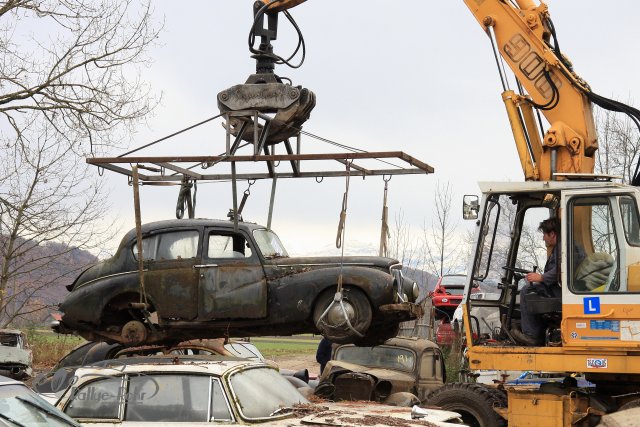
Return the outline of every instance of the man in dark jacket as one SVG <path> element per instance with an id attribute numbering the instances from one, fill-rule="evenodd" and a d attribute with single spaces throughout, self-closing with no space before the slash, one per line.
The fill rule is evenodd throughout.
<path id="1" fill-rule="evenodd" d="M 530 346 L 537 346 L 544 344 L 544 326 L 540 315 L 531 313 L 527 303 L 531 295 L 542 295 L 548 297 L 561 297 L 561 289 L 559 285 L 559 269 L 560 259 L 559 252 L 560 224 L 559 219 L 554 217 L 541 222 L 538 229 L 543 232 L 543 239 L 547 248 L 548 258 L 543 273 L 529 273 L 525 276 L 529 284 L 522 289 L 520 293 L 521 330 L 516 329 L 512 329 L 511 334 L 519 343 Z"/>
<path id="2" fill-rule="evenodd" d="M 327 363 L 331 360 L 332 348 L 332 343 L 327 338 L 323 337 L 318 346 L 316 354 L 316 360 L 320 365 L 320 373 L 321 375 Z"/>

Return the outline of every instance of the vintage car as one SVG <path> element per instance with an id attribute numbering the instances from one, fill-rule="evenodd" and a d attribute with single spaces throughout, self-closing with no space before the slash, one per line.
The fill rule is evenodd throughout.
<path id="1" fill-rule="evenodd" d="M 466 275 L 460 274 L 452 274 L 450 275 L 444 275 L 440 277 L 433 291 L 429 295 L 431 297 L 435 320 L 439 320 L 443 319 L 449 321 L 452 317 L 456 309 L 462 300 Z M 475 282 L 471 292 L 479 292 L 479 287 Z"/>
<path id="2" fill-rule="evenodd" d="M 142 226 L 143 273 L 138 269 L 138 249 L 135 229 L 126 234 L 114 256 L 84 271 L 67 289 L 71 292 L 59 306 L 64 315 L 56 330 L 60 332 L 76 331 L 88 340 L 99 338 L 130 345 L 175 340 L 232 336 L 281 335 L 320 332 L 336 343 L 359 342 L 380 342 L 396 334 L 399 322 L 414 318 L 420 313 L 420 307 L 413 303 L 420 292 L 416 283 L 403 277 L 400 263 L 394 259 L 379 257 L 289 257 L 275 233 L 257 224 L 241 222 L 235 231 L 233 222 L 201 219 L 156 221 Z M 343 287 L 340 295 L 335 294 L 341 274 Z"/>
<path id="3" fill-rule="evenodd" d="M 65 427 L 81 427 L 78 423 L 44 400 L 21 382 L 6 377 L 0 376 L 0 425 L 10 427 L 36 426 Z"/>
<path id="4" fill-rule="evenodd" d="M 331 361 L 328 362 L 319 379 L 320 383 L 316 389 L 316 395 L 337 400 L 370 400 L 396 404 L 413 401 L 410 394 L 419 402 L 423 401 L 429 393 L 442 386 L 446 381 L 446 372 L 444 358 L 438 346 L 429 340 L 412 337 L 398 337 L 387 340 L 383 345 L 371 347 L 358 347 L 351 345 L 343 345 L 336 348 Z"/>
<path id="5" fill-rule="evenodd" d="M 409 408 L 341 406 L 330 402 L 315 405 L 310 403 L 285 379 L 271 366 L 259 362 L 210 356 L 189 356 L 165 357 L 113 360 L 111 364 L 101 367 L 87 367 L 76 370 L 74 379 L 56 404 L 58 408 L 84 425 L 115 426 L 158 425 L 232 425 L 243 424 L 276 426 L 329 425 L 328 420 L 340 421 L 341 426 L 368 425 L 401 425 L 406 427 L 430 425 L 443 426 L 459 426 L 459 415 L 455 412 L 418 408 L 413 411 Z M 412 421 L 412 412 L 420 419 Z"/>
<path id="6" fill-rule="evenodd" d="M 27 343 L 26 335 L 19 330 L 9 329 L 0 329 L 0 371 L 16 379 L 20 379 L 32 375 L 32 352 Z"/>

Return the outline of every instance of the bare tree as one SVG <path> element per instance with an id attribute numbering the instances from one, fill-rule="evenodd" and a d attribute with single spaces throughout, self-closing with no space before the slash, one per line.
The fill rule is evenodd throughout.
<path id="1" fill-rule="evenodd" d="M 157 36 L 157 30 L 151 24 L 149 4 L 139 4 L 133 0 L 106 0 L 97 2 L 92 0 L 8 0 L 0 4 L 0 55 L 3 59 L 0 65 L 0 113 L 3 118 L 3 142 L 24 143 L 24 131 L 35 120 L 43 120 L 49 123 L 52 132 L 56 132 L 60 140 L 75 145 L 85 141 L 89 144 L 112 144 L 120 141 L 124 131 L 149 112 L 153 104 L 148 95 L 148 88 L 139 77 L 139 66 L 147 60 L 143 52 Z"/>
<path id="2" fill-rule="evenodd" d="M 434 197 L 434 213 L 435 217 L 429 229 L 426 225 L 423 225 L 423 239 L 422 243 L 424 254 L 425 269 L 439 276 L 450 273 L 460 271 L 460 264 L 464 251 L 460 250 L 460 244 L 459 240 L 456 236 L 456 228 L 457 224 L 453 221 L 451 200 L 452 196 L 452 190 L 450 185 L 447 181 L 446 185 L 438 183 Z"/>
<path id="3" fill-rule="evenodd" d="M 87 0 L 8 0 L 0 4 L 0 131 L 0 234 L 0 327 L 52 305 L 44 296 L 52 285 L 70 281 L 84 265 L 76 259 L 77 248 L 91 251 L 112 235 L 112 227 L 102 219 L 108 208 L 106 195 L 94 172 L 90 174 L 83 158 L 88 153 L 101 153 L 120 144 L 133 128 L 157 102 L 149 96 L 149 90 L 139 77 L 141 65 L 146 61 L 145 50 L 159 34 L 152 24 L 148 2 L 140 4 L 131 0 L 105 0 L 98 2 Z"/>
<path id="4" fill-rule="evenodd" d="M 605 174 L 619 175 L 623 177 L 623 182 L 629 183 L 635 171 L 635 165 L 640 154 L 640 136 L 637 128 L 635 124 L 628 116 L 601 109 L 596 109 L 596 121 L 598 130 L 599 148 L 596 154 L 596 171 Z M 626 103 L 631 104 L 630 100 Z"/>

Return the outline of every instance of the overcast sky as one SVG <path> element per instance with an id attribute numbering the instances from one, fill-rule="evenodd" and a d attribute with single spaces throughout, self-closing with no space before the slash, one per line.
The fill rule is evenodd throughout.
<path id="1" fill-rule="evenodd" d="M 417 233 L 432 221 L 434 191 L 438 182 L 452 185 L 454 210 L 461 231 L 470 226 L 461 219 L 461 202 L 463 194 L 478 194 L 477 181 L 522 180 L 522 174 L 500 93 L 501 87 L 489 41 L 462 0 L 433 1 L 331 0 L 310 0 L 291 11 L 303 33 L 307 46 L 306 63 L 297 71 L 279 65 L 276 72 L 315 92 L 318 103 L 303 130 L 367 151 L 403 151 L 435 167 L 435 175 L 394 176 L 389 185 L 389 209 L 391 222 L 401 209 L 405 220 Z M 155 49 L 149 51 L 154 63 L 142 75 L 162 97 L 162 104 L 131 141 L 130 147 L 139 146 L 217 114 L 216 94 L 227 87 L 244 82 L 256 66 L 247 49 L 247 38 L 252 18 L 252 0 L 190 0 L 186 2 L 153 2 L 155 18 L 166 22 Z M 570 57 L 576 70 L 598 94 L 626 101 L 640 99 L 638 46 L 640 3 L 632 1 L 551 0 L 549 6 L 563 52 Z M 345 182 L 336 177 L 318 184 L 312 179 L 278 181 L 273 227 L 291 253 L 303 253 L 334 245 Z M 381 177 L 351 180 L 346 230 L 346 250 L 366 243 L 377 249 L 384 184 Z M 152 155 L 216 155 L 224 150 L 224 134 L 219 121 L 139 154 Z M 178 189 L 142 188 L 142 222 L 173 218 Z M 199 186 L 197 217 L 224 218 L 232 204 L 230 183 Z M 107 172 L 114 196 L 113 210 L 106 216 L 118 218 L 123 233 L 134 226 L 131 190 L 122 176 Z M 266 224 L 271 182 L 264 180 L 253 186 L 244 213 L 245 220 Z M 288 55 L 296 39 L 287 21 L 282 18 L 275 52 Z M 303 152 L 337 151 L 307 137 L 303 141 Z M 238 191 L 240 198 L 247 182 L 240 182 Z"/>

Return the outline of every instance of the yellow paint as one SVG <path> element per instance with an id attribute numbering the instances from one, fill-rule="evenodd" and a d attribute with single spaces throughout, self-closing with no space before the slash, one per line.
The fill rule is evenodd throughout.
<path id="1" fill-rule="evenodd" d="M 635 264 L 627 266 L 627 274 L 628 280 L 627 287 L 629 292 L 640 292 L 640 263 Z"/>

